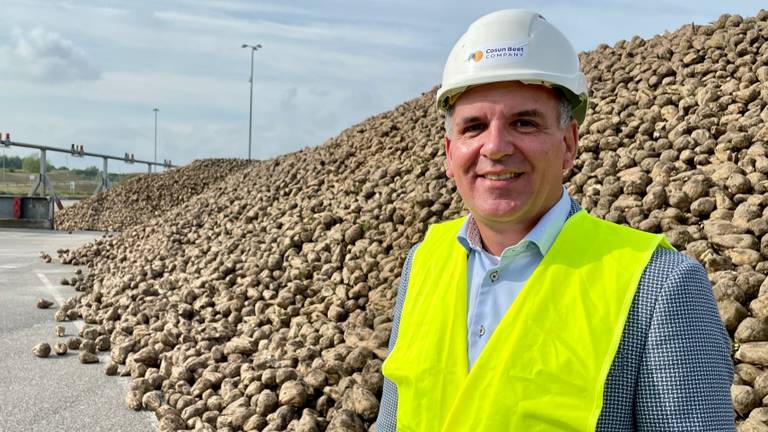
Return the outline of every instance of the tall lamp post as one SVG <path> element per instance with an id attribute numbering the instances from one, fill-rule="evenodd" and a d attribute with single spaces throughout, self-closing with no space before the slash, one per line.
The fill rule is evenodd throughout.
<path id="1" fill-rule="evenodd" d="M 254 56 L 254 52 L 263 47 L 259 44 L 253 45 L 246 44 L 242 44 L 242 48 L 251 48 L 251 58 L 250 85 L 250 98 L 249 121 L 249 127 L 248 150 L 248 159 L 251 160 L 251 153 L 252 131 L 252 120 L 253 98 L 253 74 Z"/>
<path id="2" fill-rule="evenodd" d="M 154 127 L 154 160 L 153 160 L 156 164 L 157 160 L 157 120 L 159 109 L 157 108 L 153 108 L 155 118 Z"/>

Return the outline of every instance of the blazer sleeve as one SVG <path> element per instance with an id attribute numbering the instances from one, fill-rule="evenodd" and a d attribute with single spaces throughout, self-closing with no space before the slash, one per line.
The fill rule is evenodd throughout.
<path id="1" fill-rule="evenodd" d="M 635 404 L 637 430 L 641 432 L 660 431 L 680 431 L 713 432 L 734 431 L 735 424 L 730 392 L 733 370 L 730 354 L 730 340 L 718 313 L 711 286 L 706 273 L 700 264 L 681 254 L 669 251 L 671 259 L 647 274 L 660 288 L 654 308 L 645 349 L 640 364 Z"/>
<path id="2" fill-rule="evenodd" d="M 375 432 L 396 432 L 397 406 L 398 397 L 396 385 L 384 376 L 383 387 L 378 416 L 375 425 Z M 393 318 L 392 329 L 388 346 L 389 351 L 391 352 L 395 344 L 398 334 L 401 314 L 408 286 L 409 277 L 413 259 L 418 244 L 411 248 L 407 256 L 401 273 L 401 277 L 393 313 Z"/>

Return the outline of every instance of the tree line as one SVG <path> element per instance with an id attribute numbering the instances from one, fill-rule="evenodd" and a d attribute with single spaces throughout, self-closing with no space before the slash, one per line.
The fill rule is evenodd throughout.
<path id="1" fill-rule="evenodd" d="M 24 157 L 0 155 L 0 167 L 1 167 L 10 172 L 22 172 L 37 173 L 40 169 L 40 160 L 38 155 L 32 155 Z M 46 161 L 46 171 L 61 170 L 70 171 L 80 176 L 93 177 L 99 174 L 99 169 L 95 166 L 90 166 L 84 169 L 70 169 L 65 166 L 56 167 Z"/>

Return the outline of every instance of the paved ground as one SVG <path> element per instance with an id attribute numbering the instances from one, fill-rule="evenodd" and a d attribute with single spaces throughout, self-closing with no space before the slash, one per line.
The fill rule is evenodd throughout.
<path id="1" fill-rule="evenodd" d="M 56 264 L 56 249 L 76 247 L 101 236 L 96 232 L 76 232 L 72 234 L 47 230 L 0 229 L 0 431 L 103 431 L 114 432 L 153 431 L 157 428 L 154 416 L 146 411 L 135 412 L 127 408 L 123 401 L 129 382 L 128 378 L 107 377 L 103 372 L 109 353 L 100 354 L 101 364 L 80 365 L 76 351 L 63 356 L 53 354 L 47 359 L 36 358 L 31 351 L 33 346 L 40 342 L 47 342 L 52 345 L 78 333 L 82 321 L 64 323 L 68 334 L 63 338 L 55 337 L 54 328 L 58 324 L 53 318 L 56 308 L 41 310 L 35 307 L 36 299 L 43 297 L 59 304 L 75 292 L 71 287 L 57 284 L 62 277 L 74 275 L 75 267 Z M 47 251 L 54 259 L 52 264 L 46 264 L 39 259 L 39 251 Z"/>
<path id="2" fill-rule="evenodd" d="M 69 207 L 79 202 L 81 200 L 79 199 L 62 199 L 61 201 L 63 206 L 66 208 L 67 207 Z"/>

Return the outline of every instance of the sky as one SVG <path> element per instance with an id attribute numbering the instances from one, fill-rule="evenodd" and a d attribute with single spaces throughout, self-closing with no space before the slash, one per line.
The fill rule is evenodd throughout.
<path id="1" fill-rule="evenodd" d="M 708 24 L 724 13 L 755 16 L 765 2 L 754 0 L 727 2 L 707 0 L 685 2 L 612 0 L 488 1 L 478 2 L 419 0 L 297 0 L 293 1 L 219 0 L 89 0 L 0 0 L 0 132 L 9 132 L 14 141 L 67 148 L 73 143 L 84 146 L 86 151 L 115 155 L 133 153 L 137 159 L 153 160 L 155 108 L 159 109 L 157 117 L 157 159 L 185 165 L 195 159 L 218 157 L 247 158 L 251 50 L 241 44 L 263 45 L 254 55 L 252 157 L 260 160 L 322 144 L 348 127 L 413 98 L 439 84 L 447 54 L 472 21 L 487 13 L 504 8 L 523 8 L 539 12 L 562 31 L 580 52 L 638 35 L 646 39 L 691 23 Z M 49 154 L 49 162 L 74 168 L 101 164 L 100 160 Z M 110 172 L 144 171 L 138 167 L 112 161 Z M 1 149 L 0 155 L 30 155 L 30 149 Z"/>

